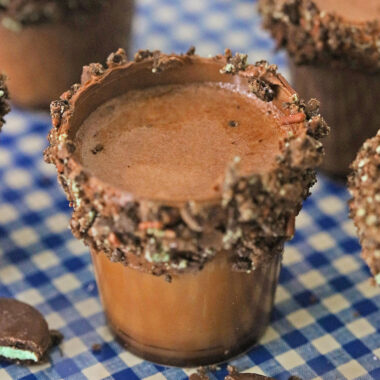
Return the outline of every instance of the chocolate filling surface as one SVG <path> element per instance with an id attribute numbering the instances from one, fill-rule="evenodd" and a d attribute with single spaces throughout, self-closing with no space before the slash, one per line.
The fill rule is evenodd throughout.
<path id="1" fill-rule="evenodd" d="M 339 16 L 343 17 L 347 20 L 354 22 L 365 22 L 373 20 L 380 19 L 380 0 L 332 0 L 314 0 L 318 7 L 323 11 L 331 13 L 335 13 Z"/>
<path id="2" fill-rule="evenodd" d="M 236 85 L 219 83 L 193 83 L 182 85 L 163 85 L 141 90 L 134 90 L 107 102 L 92 113 L 81 126 L 76 136 L 77 154 L 79 159 L 91 172 L 104 181 L 132 193 L 138 198 L 178 201 L 202 200 L 221 195 L 227 166 L 237 157 L 241 158 L 240 169 L 243 174 L 262 173 L 274 167 L 276 157 L 279 153 L 279 110 Z"/>

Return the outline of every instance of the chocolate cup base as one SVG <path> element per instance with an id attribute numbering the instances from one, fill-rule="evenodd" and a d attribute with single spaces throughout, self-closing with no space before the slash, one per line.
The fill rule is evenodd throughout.
<path id="1" fill-rule="evenodd" d="M 323 140 L 326 155 L 320 170 L 338 180 L 346 177 L 349 172 L 349 168 L 363 142 L 377 133 L 380 125 L 380 113 L 377 108 L 380 101 L 380 74 L 368 74 L 348 69 L 338 69 L 331 67 L 320 67 L 308 65 L 300 66 L 290 60 L 290 67 L 293 85 L 302 98 L 317 98 L 321 103 L 321 112 L 331 129 L 330 135 Z"/>
<path id="2" fill-rule="evenodd" d="M 259 335 L 249 336 L 247 339 L 233 347 L 228 352 L 222 347 L 217 347 L 205 350 L 194 351 L 190 352 L 184 351 L 162 349 L 158 347 L 145 345 L 135 340 L 113 326 L 111 321 L 107 317 L 107 322 L 114 337 L 123 347 L 135 355 L 143 359 L 159 365 L 178 367 L 193 367 L 220 364 L 227 361 L 244 354 L 255 346 L 266 331 L 267 324 Z"/>
<path id="3" fill-rule="evenodd" d="M 232 271 L 227 252 L 221 252 L 201 270 L 193 273 L 182 273 L 173 276 L 170 283 L 161 278 L 124 266 L 120 263 L 113 263 L 102 253 L 91 252 L 100 295 L 111 330 L 125 348 L 143 358 L 160 364 L 186 367 L 220 363 L 240 354 L 252 347 L 262 336 L 270 320 L 281 261 L 281 255 L 277 254 L 268 264 L 249 273 Z"/>
<path id="4" fill-rule="evenodd" d="M 26 26 L 19 32 L 11 31 L 0 25 L 0 69 L 9 77 L 8 85 L 12 101 L 16 105 L 24 108 L 47 109 L 51 101 L 58 98 L 60 94 L 73 84 L 79 82 L 83 66 L 91 62 L 103 62 L 105 56 L 121 47 L 127 49 L 130 36 L 134 4 L 134 0 L 109 0 L 111 4 L 99 10 L 90 11 L 85 17 L 73 14 L 65 20 Z"/>

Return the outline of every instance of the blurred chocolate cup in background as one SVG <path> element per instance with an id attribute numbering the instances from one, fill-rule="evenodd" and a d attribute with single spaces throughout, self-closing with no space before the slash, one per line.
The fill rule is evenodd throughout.
<path id="1" fill-rule="evenodd" d="M 96 63 L 84 68 L 81 85 L 75 85 L 51 106 L 53 127 L 49 135 L 50 146 L 45 152 L 45 160 L 56 165 L 59 179 L 73 208 L 71 227 L 74 235 L 90 247 L 100 294 L 108 321 L 114 333 L 129 350 L 149 360 L 168 365 L 193 366 L 221 362 L 246 350 L 259 340 L 270 319 L 285 241 L 293 236 L 295 219 L 315 179 L 315 168 L 322 160 L 323 148 L 319 139 L 328 133 L 328 128 L 319 113 L 318 101 L 302 102 L 274 65 L 263 62 L 247 66 L 247 55 L 229 53 L 208 59 L 194 55 L 194 48 L 184 55 L 166 55 L 159 52 L 138 51 L 134 61 L 128 62 L 122 49 L 110 55 L 105 68 Z"/>
<path id="2" fill-rule="evenodd" d="M 374 137 L 366 141 L 360 149 L 355 160 L 352 164 L 352 171 L 349 177 L 349 187 L 352 197 L 349 203 L 350 207 L 350 215 L 356 226 L 362 248 L 362 256 L 369 267 L 374 278 L 376 286 L 380 286 L 380 185 L 380 131 Z"/>
<path id="3" fill-rule="evenodd" d="M 375 2 L 352 1 L 306 0 L 295 1 L 291 0 L 260 0 L 259 5 L 264 27 L 270 31 L 279 48 L 284 47 L 290 56 L 290 67 L 293 87 L 305 98 L 316 97 L 321 101 L 321 111 L 331 127 L 331 133 L 325 142 L 326 157 L 321 167 L 323 171 L 334 177 L 344 179 L 349 171 L 349 167 L 363 141 L 377 133 L 380 123 L 380 112 L 376 110 L 380 97 L 380 24 L 376 21 L 380 20 L 380 5 Z"/>
<path id="4" fill-rule="evenodd" d="M 81 0 L 74 2 L 67 0 L 56 1 L 50 0 L 39 1 L 31 0 L 21 2 L 13 1 L 2 3 L 0 7 L 0 70 L 6 74 L 9 80 L 8 84 L 12 97 L 12 101 L 18 106 L 30 108 L 48 108 L 51 101 L 55 99 L 73 83 L 77 81 L 83 66 L 87 63 L 101 60 L 111 51 L 115 50 L 121 46 L 127 49 L 130 38 L 134 4 L 134 0 L 97 0 L 90 2 Z"/>
<path id="5" fill-rule="evenodd" d="M 325 67 L 319 67 L 296 65 L 292 59 L 290 66 L 294 86 L 302 96 L 313 96 L 321 100 L 321 111 L 331 127 L 331 134 L 324 142 L 326 156 L 321 167 L 325 173 L 338 179 L 345 180 L 349 170 L 349 166 L 359 148 L 365 139 L 375 134 L 380 125 L 380 112 L 376 111 L 380 100 L 380 74 L 371 74 L 349 69 L 341 69 Z"/>

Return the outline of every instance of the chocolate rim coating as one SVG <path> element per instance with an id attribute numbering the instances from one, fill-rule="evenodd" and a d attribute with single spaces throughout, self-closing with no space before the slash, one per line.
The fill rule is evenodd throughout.
<path id="1" fill-rule="evenodd" d="M 319 104 L 315 99 L 305 104 L 281 75 L 277 73 L 277 67 L 264 61 L 251 65 L 246 65 L 247 56 L 242 54 L 233 55 L 227 48 L 226 54 L 206 59 L 195 55 L 193 47 L 184 55 L 167 55 L 160 52 L 139 51 L 133 61 L 128 62 L 124 51 L 120 49 L 107 58 L 107 68 L 98 63 L 84 67 L 81 84 L 76 84 L 57 101 L 52 102 L 51 109 L 53 127 L 48 136 L 50 145 L 45 152 L 45 161 L 56 165 L 59 180 L 74 210 L 71 222 L 72 233 L 96 251 L 103 251 L 110 259 L 156 275 L 176 273 L 191 269 L 199 269 L 219 251 L 230 255 L 235 270 L 251 271 L 263 263 L 268 262 L 277 254 L 281 254 L 284 242 L 293 236 L 295 215 L 300 211 L 303 201 L 309 194 L 309 190 L 316 180 L 315 167 L 321 163 L 324 149 L 319 139 L 327 134 L 329 129 L 319 113 Z M 171 70 L 200 62 L 218 64 L 221 74 L 238 76 L 249 83 L 250 90 L 264 101 L 276 103 L 284 114 L 280 146 L 280 154 L 277 158 L 277 166 L 266 174 L 238 175 L 238 162 L 233 162 L 228 169 L 221 197 L 209 202 L 198 202 L 190 201 L 180 205 L 167 202 L 139 199 L 131 194 L 113 187 L 93 176 L 75 160 L 75 142 L 69 138 L 71 124 L 74 117 L 76 104 L 93 88 L 106 82 L 107 78 L 121 70 L 131 70 L 142 67 L 157 75 L 164 71 Z"/>
<path id="2" fill-rule="evenodd" d="M 5 75 L 0 74 L 0 132 L 2 128 L 2 127 L 5 122 L 4 117 L 10 110 L 9 103 L 8 104 L 9 96 L 9 95 L 7 87 L 5 83 L 6 79 Z"/>
<path id="3" fill-rule="evenodd" d="M 20 31 L 23 26 L 32 25 L 48 22 L 64 20 L 66 17 L 71 16 L 74 12 L 85 16 L 87 12 L 90 12 L 98 9 L 106 4 L 108 0 L 73 0 L 11 0 L 11 1 L 0 4 L 0 25 L 14 31 Z"/>
<path id="4" fill-rule="evenodd" d="M 49 330 L 47 322 L 41 313 L 33 307 L 23 302 L 13 299 L 0 297 L 0 346 L 7 346 L 33 352 L 39 361 L 27 360 L 20 360 L 10 359 L 6 357 L 0 356 L 0 359 L 14 363 L 23 364 L 39 364 L 48 360 L 48 350 L 52 347 L 57 345 L 61 342 L 63 338 L 62 334 L 55 330 Z"/>
<path id="5" fill-rule="evenodd" d="M 361 71 L 374 73 L 380 71 L 380 23 L 376 20 L 365 22 L 357 22 L 349 21 L 338 15 L 320 10 L 313 0 L 286 0 L 281 2 L 277 0 L 259 0 L 259 10 L 262 15 L 264 28 L 270 31 L 277 44 L 278 48 L 285 47 L 297 64 L 328 64 L 338 68 L 347 67 Z"/>
<path id="6" fill-rule="evenodd" d="M 362 247 L 362 256 L 369 267 L 379 286 L 380 286 L 380 236 L 379 232 L 380 220 L 379 206 L 380 208 L 380 183 L 379 179 L 380 171 L 380 130 L 376 136 L 368 140 L 364 143 L 351 167 L 352 172 L 349 176 L 349 188 L 352 198 L 349 202 L 350 210 L 350 215 L 356 225 L 359 237 Z"/>

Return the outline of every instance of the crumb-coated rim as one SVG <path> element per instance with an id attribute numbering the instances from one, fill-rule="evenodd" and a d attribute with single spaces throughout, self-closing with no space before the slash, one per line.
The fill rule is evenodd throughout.
<path id="1" fill-rule="evenodd" d="M 2 127 L 5 122 L 4 117 L 10 110 L 9 103 L 9 93 L 6 84 L 6 79 L 5 75 L 0 74 L 0 132 Z"/>
<path id="2" fill-rule="evenodd" d="M 297 64 L 327 65 L 338 68 L 349 68 L 369 73 L 380 72 L 380 22 L 374 19 L 367 22 L 355 22 L 344 18 L 334 13 L 321 10 L 315 2 L 311 0 L 259 0 L 259 10 L 263 18 L 263 26 L 270 31 L 277 44 L 278 49 L 284 47 Z"/>
<path id="3" fill-rule="evenodd" d="M 294 219 L 315 180 L 315 167 L 322 163 L 323 149 L 320 139 L 328 133 L 328 127 L 319 113 L 319 103 L 315 100 L 304 103 L 281 75 L 277 73 L 277 67 L 264 61 L 251 65 L 247 65 L 247 56 L 242 54 L 232 55 L 228 48 L 225 54 L 210 58 L 202 58 L 194 54 L 194 47 L 184 55 L 164 54 L 158 51 L 138 51 L 133 61 L 128 62 L 124 51 L 120 49 L 108 57 L 106 68 L 99 64 L 91 64 L 83 69 L 81 84 L 76 84 L 51 105 L 53 127 L 48 137 L 50 145 L 45 152 L 45 161 L 56 164 L 59 181 L 63 187 L 74 210 L 71 225 L 74 235 L 81 239 L 95 251 L 104 251 L 110 259 L 156 275 L 177 273 L 190 269 L 199 269 L 219 251 L 225 251 L 231 255 L 232 264 L 236 270 L 250 271 L 282 252 L 284 242 L 292 237 Z M 156 75 L 195 62 L 217 62 L 222 74 L 240 76 L 246 80 L 252 93 L 264 101 L 278 103 L 284 114 L 281 127 L 284 131 L 275 168 L 265 174 L 239 175 L 237 162 L 232 162 L 227 172 L 221 198 L 208 202 L 189 201 L 183 204 L 173 204 L 137 198 L 131 194 L 111 186 L 94 177 L 74 159 L 75 143 L 69 139 L 70 125 L 78 99 L 93 86 L 97 86 L 116 70 L 129 70 L 141 66 L 148 67 Z"/>
<path id="4" fill-rule="evenodd" d="M 380 233 L 379 235 L 380 222 L 380 130 L 375 137 L 367 140 L 359 151 L 356 158 L 351 166 L 352 171 L 349 177 L 349 189 L 352 197 L 349 202 L 350 210 L 350 216 L 354 220 L 362 247 L 362 256 L 369 267 L 374 278 L 378 286 L 380 286 Z"/>

